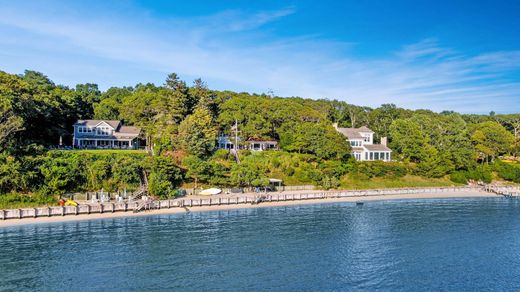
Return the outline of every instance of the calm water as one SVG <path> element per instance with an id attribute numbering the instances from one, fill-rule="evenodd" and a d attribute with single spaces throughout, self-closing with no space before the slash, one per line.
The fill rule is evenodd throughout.
<path id="1" fill-rule="evenodd" d="M 346 203 L 267 208 L 87 221 L 5 228 L 0 229 L 0 290 L 157 290 L 336 290 L 501 290 L 520 290 L 520 200 L 491 199 L 466 199 L 369 202 L 362 206 Z"/>

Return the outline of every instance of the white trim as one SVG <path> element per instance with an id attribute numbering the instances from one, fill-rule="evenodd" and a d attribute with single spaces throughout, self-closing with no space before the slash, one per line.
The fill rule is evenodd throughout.
<path id="1" fill-rule="evenodd" d="M 97 128 L 100 124 L 104 124 L 113 129 L 114 131 L 115 129 L 115 128 L 111 126 L 111 125 L 104 121 L 100 121 L 99 123 L 94 126 L 95 127 Z"/>

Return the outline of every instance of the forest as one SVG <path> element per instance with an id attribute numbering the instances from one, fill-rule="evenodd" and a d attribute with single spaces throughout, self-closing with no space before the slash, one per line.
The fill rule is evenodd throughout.
<path id="1" fill-rule="evenodd" d="M 488 182 L 496 180 L 520 183 L 520 114 L 462 114 L 451 111 L 435 112 L 425 109 L 413 110 L 400 108 L 389 102 L 377 108 L 356 105 L 333 99 L 314 99 L 212 90 L 199 78 L 188 84 L 175 73 L 169 74 L 162 85 L 140 84 L 130 87 L 114 87 L 102 92 L 95 83 L 78 84 L 73 88 L 56 84 L 42 73 L 31 71 L 18 75 L 0 71 L 0 206 L 12 204 L 44 204 L 67 192 L 134 189 L 139 185 L 139 171 L 145 171 L 149 176 L 149 192 L 161 198 L 177 196 L 179 188 L 213 186 L 246 187 L 267 185 L 269 178 L 282 178 L 287 185 L 312 184 L 324 189 L 464 184 L 469 180 Z M 80 119 L 100 119 L 121 120 L 124 124 L 141 127 L 153 151 L 55 150 L 61 139 L 67 146 L 72 143 L 73 123 Z M 394 162 L 357 162 L 351 156 L 350 144 L 332 126 L 333 122 L 342 127 L 367 126 L 375 132 L 375 141 L 387 136 Z M 218 134 L 231 134 L 235 120 L 239 126 L 241 140 L 268 139 L 279 141 L 280 151 L 267 151 L 256 153 L 246 150 L 239 151 L 240 163 L 228 151 L 215 148 Z M 349 102 L 359 103 L 353 96 Z"/>

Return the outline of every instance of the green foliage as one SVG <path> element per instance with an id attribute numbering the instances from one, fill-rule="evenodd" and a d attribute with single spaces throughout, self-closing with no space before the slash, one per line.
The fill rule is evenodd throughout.
<path id="1" fill-rule="evenodd" d="M 336 131 L 334 129 L 330 124 L 320 123 L 301 123 L 288 131 L 281 134 L 282 139 L 281 144 L 284 149 L 288 151 L 313 154 L 322 159 L 346 160 L 350 156 L 351 150 L 350 145 L 342 135 Z"/>
<path id="2" fill-rule="evenodd" d="M 314 100 L 295 97 L 283 98 L 274 96 L 210 90 L 200 78 L 190 87 L 174 73 L 168 76 L 164 85 L 138 84 L 133 87 L 113 87 L 102 93 L 95 84 L 80 84 L 72 88 L 56 85 L 43 74 L 29 70 L 18 76 L 0 71 L 0 194 L 33 192 L 57 195 L 72 191 L 83 191 L 135 189 L 140 183 L 139 174 L 143 169 L 150 173 L 150 189 L 156 196 L 171 197 L 180 183 L 187 182 L 226 186 L 266 186 L 268 178 L 280 178 L 287 184 L 314 184 L 324 188 L 346 187 L 436 185 L 444 185 L 448 176 L 458 183 L 474 180 L 491 181 L 493 170 L 500 179 L 518 182 L 518 166 L 497 161 L 500 156 L 512 155 L 511 160 L 520 154 L 520 114 L 462 115 L 452 112 L 435 113 L 428 110 L 406 110 L 389 103 L 376 108 L 356 106 L 335 100 Z M 142 152 L 110 151 L 44 151 L 43 147 L 57 144 L 61 136 L 66 146 L 72 139 L 72 125 L 77 119 L 122 119 L 125 124 L 144 128 L 147 141 L 158 157 L 150 158 Z M 392 157 L 400 163 L 356 163 L 350 156 L 350 144 L 330 126 L 334 122 L 343 127 L 358 127 L 366 125 L 374 131 L 375 142 L 387 135 L 393 152 Z M 282 151 L 255 153 L 245 150 L 238 151 L 242 164 L 236 165 L 233 155 L 224 150 L 215 151 L 215 142 L 218 131 L 230 135 L 236 120 L 242 144 L 251 139 L 278 139 Z M 171 152 L 189 154 L 183 161 L 159 156 Z M 12 195 L 15 201 L 33 200 Z M 485 164 L 494 162 L 494 169 Z"/>
<path id="3" fill-rule="evenodd" d="M 490 183 L 493 177 L 492 170 L 490 166 L 483 165 L 479 165 L 479 166 L 473 169 L 462 171 L 458 171 L 454 172 L 450 175 L 450 179 L 454 182 L 459 183 L 466 183 L 471 180 L 474 181 L 480 181 L 486 183 Z"/>
<path id="4" fill-rule="evenodd" d="M 477 152 L 482 160 L 487 162 L 494 161 L 497 156 L 506 153 L 511 150 L 512 145 L 515 143 L 515 137 L 501 125 L 495 122 L 488 121 L 474 125 L 472 128 L 472 134 L 471 138 Z"/>
<path id="5" fill-rule="evenodd" d="M 254 186 L 265 186 L 269 184 L 267 173 L 268 169 L 266 165 L 266 160 L 262 156 L 258 155 L 250 155 L 243 160 L 241 164 L 236 164 L 232 166 L 231 171 L 231 181 L 234 185 L 239 186 L 245 186 L 249 187 Z"/>
<path id="6" fill-rule="evenodd" d="M 405 176 L 408 172 L 407 166 L 401 163 L 393 162 L 373 161 L 368 162 L 362 162 L 356 163 L 355 167 L 356 173 L 364 175 L 368 178 L 377 177 L 390 177 L 397 178 Z"/>
<path id="7" fill-rule="evenodd" d="M 465 184 L 468 182 L 468 178 L 466 176 L 466 171 L 456 171 L 452 173 L 451 172 L 450 177 L 451 181 L 461 184 Z"/>
<path id="8" fill-rule="evenodd" d="M 0 196 L 0 209 L 17 208 L 27 208 L 32 207 L 51 206 L 57 204 L 57 198 L 53 196 L 48 196 L 40 194 L 32 194 L 8 193 Z"/>
<path id="9" fill-rule="evenodd" d="M 499 177 L 505 180 L 512 181 L 516 183 L 520 183 L 520 164 L 506 163 L 500 161 L 496 161 L 495 168 Z"/>
<path id="10" fill-rule="evenodd" d="M 419 124 L 409 119 L 398 119 L 391 124 L 390 129 L 392 140 L 390 147 L 395 151 L 394 154 L 400 155 L 400 158 L 414 162 L 419 162 L 427 156 L 425 149 L 429 142 L 429 138 L 421 129 Z"/>
<path id="11" fill-rule="evenodd" d="M 210 111 L 204 107 L 197 107 L 192 115 L 190 115 L 180 124 L 179 131 L 179 143 L 184 151 L 185 150 L 189 153 L 199 157 L 206 157 L 210 155 L 214 149 L 217 137 L 217 132 L 216 127 L 214 127 Z"/>
<path id="12" fill-rule="evenodd" d="M 328 176 L 324 176 L 320 183 L 320 185 L 322 188 L 326 190 L 331 189 L 335 189 L 339 187 L 340 186 L 340 182 L 336 177 L 332 176 L 333 177 Z"/>
<path id="13" fill-rule="evenodd" d="M 136 189 L 140 182 L 139 175 L 146 157 L 145 153 L 106 151 L 51 151 L 44 158 L 40 169 L 43 180 L 42 192 L 49 194 L 62 194 L 66 192 L 83 191 L 97 191 L 101 189 L 108 191 L 113 191 L 127 189 Z"/>
<path id="14" fill-rule="evenodd" d="M 163 157 L 159 156 L 153 158 L 152 162 L 151 171 L 149 177 L 149 190 L 152 195 L 157 196 L 164 199 L 168 198 L 173 197 L 179 193 L 175 191 L 176 189 L 184 179 L 184 175 L 180 168 L 176 165 L 174 160 L 169 157 Z"/>

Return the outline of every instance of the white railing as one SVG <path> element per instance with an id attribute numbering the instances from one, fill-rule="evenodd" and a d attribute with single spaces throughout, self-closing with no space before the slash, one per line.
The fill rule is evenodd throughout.
<path id="1" fill-rule="evenodd" d="M 430 193 L 465 192 L 478 192 L 485 191 L 483 187 L 465 186 L 461 187 L 416 188 L 384 189 L 356 190 L 324 191 L 311 191 L 304 193 L 266 193 L 254 195 L 242 195 L 230 197 L 205 198 L 193 199 L 184 198 L 155 201 L 150 202 L 147 209 L 158 209 L 201 206 L 230 205 L 264 202 L 271 202 L 301 200 L 334 198 L 376 196 Z M 89 204 L 74 206 L 61 206 L 0 210 L 0 220 L 43 217 L 76 215 L 85 214 L 123 212 L 136 210 L 139 205 L 139 201 L 134 202 L 107 203 L 93 204 Z"/>

